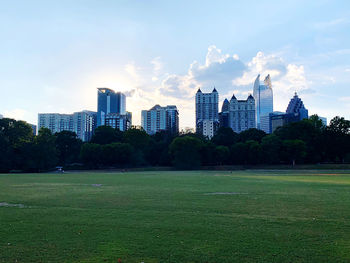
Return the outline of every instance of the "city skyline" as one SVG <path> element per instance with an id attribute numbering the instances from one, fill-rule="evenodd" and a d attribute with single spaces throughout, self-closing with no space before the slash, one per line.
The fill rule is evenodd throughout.
<path id="1" fill-rule="evenodd" d="M 283 112 L 295 91 L 302 96 L 311 116 L 315 113 L 330 119 L 337 115 L 350 119 L 350 98 L 348 87 L 350 80 L 349 48 L 350 40 L 349 1 L 290 2 L 266 1 L 255 3 L 234 3 L 223 1 L 218 4 L 193 2 L 164 3 L 160 1 L 140 2 L 134 1 L 126 2 L 97 1 L 48 3 L 44 1 L 19 1 L 4 3 L 0 12 L 3 26 L 0 30 L 4 40 L 0 45 L 2 57 L 0 64 L 0 83 L 2 94 L 0 101 L 0 114 L 36 124 L 37 114 L 41 112 L 51 112 L 64 114 L 97 108 L 96 87 L 106 87 L 127 94 L 128 111 L 133 113 L 133 124 L 141 125 L 141 110 L 150 108 L 156 104 L 178 105 L 180 128 L 195 127 L 195 109 L 194 96 L 199 87 L 204 92 L 210 92 L 215 86 L 220 94 L 219 108 L 225 96 L 229 98 L 233 93 L 242 98 L 253 92 L 253 82 L 257 75 L 265 76 L 270 74 L 274 91 L 274 110 Z M 261 20 L 262 10 L 268 9 L 269 15 Z M 208 14 L 213 19 L 207 20 Z M 197 37 L 193 39 L 194 31 Z"/>

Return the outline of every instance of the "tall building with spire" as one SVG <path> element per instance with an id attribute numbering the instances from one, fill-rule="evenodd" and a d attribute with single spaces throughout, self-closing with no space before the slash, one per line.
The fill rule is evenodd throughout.
<path id="1" fill-rule="evenodd" d="M 295 91 L 295 94 L 293 98 L 290 101 L 287 108 L 286 113 L 289 114 L 298 114 L 300 120 L 309 118 L 308 117 L 308 111 L 305 107 L 302 100 L 298 97 L 297 93 Z"/>
<path id="2" fill-rule="evenodd" d="M 256 79 L 254 83 L 253 91 L 253 95 L 255 100 L 255 112 L 256 124 L 258 129 L 261 129 L 260 125 L 261 121 L 261 116 L 270 115 L 268 114 L 273 112 L 273 93 L 270 75 L 266 76 L 263 83 L 261 83 L 260 78 L 260 74 L 259 74 Z"/>
<path id="3" fill-rule="evenodd" d="M 203 93 L 199 88 L 196 94 L 195 100 L 196 112 L 196 132 L 201 134 L 210 138 L 214 135 L 219 126 L 219 120 L 218 107 L 219 95 L 215 87 L 211 93 Z"/>
<path id="4" fill-rule="evenodd" d="M 293 122 L 297 122 L 308 118 L 308 111 L 305 107 L 303 102 L 298 96 L 296 92 L 294 96 L 289 103 L 287 108 L 286 113 L 282 114 L 278 113 L 278 114 L 271 113 L 269 117 L 270 128 L 270 132 L 274 132 L 277 128 Z"/>

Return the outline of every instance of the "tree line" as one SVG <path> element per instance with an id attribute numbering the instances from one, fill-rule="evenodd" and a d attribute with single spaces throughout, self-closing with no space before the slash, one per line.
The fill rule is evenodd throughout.
<path id="1" fill-rule="evenodd" d="M 220 128 L 216 133 L 213 138 L 209 139 L 194 133 L 185 133 L 174 135 L 164 131 L 149 136 L 143 129 L 132 128 L 124 132 L 105 126 L 101 126 L 96 129 L 90 142 L 84 143 L 78 138 L 74 132 L 64 131 L 53 134 L 46 128 L 40 128 L 37 137 L 33 135 L 32 128 L 26 122 L 5 118 L 0 120 L 0 172 L 19 171 L 31 172 L 44 171 L 55 168 L 56 166 L 71 167 L 75 166 L 93 169 L 114 167 L 118 168 L 156 166 L 173 166 L 179 169 L 195 169 L 201 166 L 232 165 L 283 164 L 291 164 L 340 163 L 350 162 L 350 121 L 340 117 L 333 118 L 328 126 L 324 125 L 316 114 L 307 119 L 280 127 L 273 133 L 269 134 L 257 129 L 250 129 L 237 134 L 230 128 Z"/>

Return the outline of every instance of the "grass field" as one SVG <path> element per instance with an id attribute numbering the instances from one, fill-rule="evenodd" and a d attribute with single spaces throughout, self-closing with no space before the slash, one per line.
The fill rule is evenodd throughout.
<path id="1" fill-rule="evenodd" d="M 227 172 L 207 171 L 171 172 L 88 173 L 44 174 L 0 174 L 0 262 L 119 262 L 165 262 L 350 262 L 350 173 L 333 171 L 245 171 Z"/>

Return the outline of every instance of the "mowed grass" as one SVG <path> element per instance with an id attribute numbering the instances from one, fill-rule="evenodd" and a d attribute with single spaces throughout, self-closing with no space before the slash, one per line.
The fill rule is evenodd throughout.
<path id="1" fill-rule="evenodd" d="M 172 262 L 350 262 L 350 173 L 345 171 L 240 171 L 233 172 L 201 171 L 178 172 L 165 172 L 89 173 L 43 174 L 0 174 L 0 203 L 21 204 L 25 207 L 0 205 L 0 262 L 119 262 Z"/>

